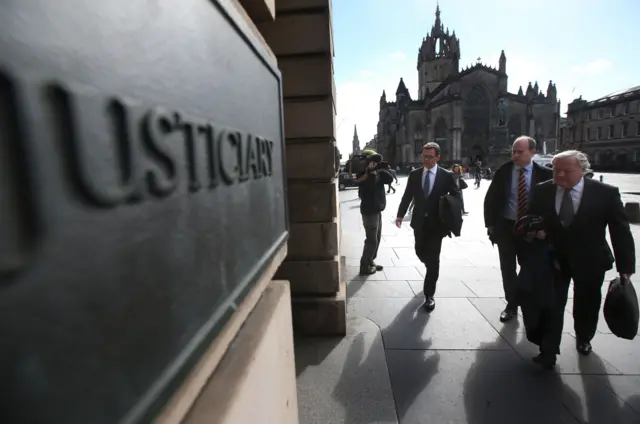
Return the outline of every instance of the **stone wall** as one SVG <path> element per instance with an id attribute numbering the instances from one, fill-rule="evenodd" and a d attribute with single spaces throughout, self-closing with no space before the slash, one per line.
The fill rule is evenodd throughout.
<path id="1" fill-rule="evenodd" d="M 340 269 L 339 252 L 339 210 L 336 179 L 339 166 L 336 162 L 335 147 L 335 92 L 333 64 L 332 14 L 330 0 L 276 0 L 276 20 L 259 24 L 258 28 L 276 56 L 283 76 L 284 126 L 287 147 L 286 152 L 290 230 L 288 256 L 277 273 L 277 277 L 290 281 L 292 294 L 293 326 L 296 334 L 315 335 L 343 335 L 345 331 L 345 288 Z"/>

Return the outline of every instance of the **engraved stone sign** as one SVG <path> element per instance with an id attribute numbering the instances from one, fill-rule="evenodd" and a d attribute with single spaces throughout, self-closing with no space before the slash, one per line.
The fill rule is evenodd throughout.
<path id="1" fill-rule="evenodd" d="M 31 0 L 4 4 L 0 16 L 0 327 L 0 423 L 134 423 L 151 421 L 285 242 L 288 232 L 283 154 L 281 78 L 274 59 L 267 55 L 230 0 L 72 1 Z"/>

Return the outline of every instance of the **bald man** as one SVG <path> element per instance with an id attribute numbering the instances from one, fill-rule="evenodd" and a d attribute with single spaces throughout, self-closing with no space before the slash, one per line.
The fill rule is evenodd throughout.
<path id="1" fill-rule="evenodd" d="M 514 230 L 515 221 L 522 216 L 527 214 L 531 189 L 537 184 L 552 179 L 553 175 L 551 169 L 536 164 L 532 159 L 536 152 L 536 142 L 533 138 L 526 136 L 519 136 L 512 145 L 512 160 L 497 169 L 485 197 L 484 206 L 484 214 L 485 226 L 498 246 L 503 285 L 507 306 L 500 316 L 500 322 L 507 322 L 517 315 L 518 303 L 516 297 L 516 260 L 521 261 L 521 245 L 523 241 L 516 237 Z"/>

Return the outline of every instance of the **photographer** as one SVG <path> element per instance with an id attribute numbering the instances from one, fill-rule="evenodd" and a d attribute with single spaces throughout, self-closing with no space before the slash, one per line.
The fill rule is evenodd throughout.
<path id="1" fill-rule="evenodd" d="M 382 161 L 382 156 L 377 153 L 367 157 L 367 166 L 364 174 L 354 181 L 358 183 L 361 199 L 361 203 L 360 208 L 366 236 L 363 252 L 360 263 L 360 275 L 370 275 L 383 269 L 381 265 L 376 265 L 374 261 L 377 255 L 379 245 L 381 238 L 381 229 L 382 221 L 381 216 L 386 206 L 386 200 L 385 185 L 393 182 L 393 177 L 389 171 L 389 167 L 388 163 Z"/>

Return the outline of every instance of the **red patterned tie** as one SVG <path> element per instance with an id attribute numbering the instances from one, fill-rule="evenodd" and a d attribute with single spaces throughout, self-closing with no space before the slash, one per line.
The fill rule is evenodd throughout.
<path id="1" fill-rule="evenodd" d="M 518 219 L 527 214 L 528 202 L 526 185 L 525 172 L 525 168 L 520 168 L 519 175 L 517 195 L 517 217 Z"/>

